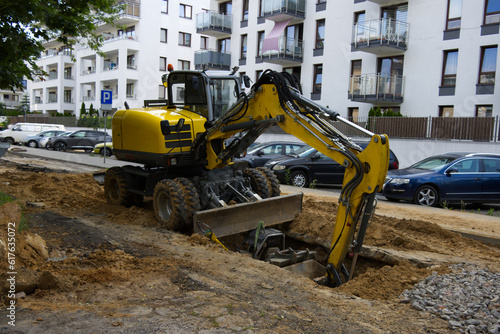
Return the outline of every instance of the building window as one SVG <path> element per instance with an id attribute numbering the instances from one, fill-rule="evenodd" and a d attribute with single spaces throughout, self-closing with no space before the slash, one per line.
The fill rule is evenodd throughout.
<path id="1" fill-rule="evenodd" d="M 328 1 L 326 0 L 318 0 L 317 2 L 318 4 L 325 3 Z"/>
<path id="2" fill-rule="evenodd" d="M 447 17 L 446 30 L 460 29 L 461 25 L 462 5 L 462 0 L 448 0 L 448 10 Z"/>
<path id="3" fill-rule="evenodd" d="M 200 49 L 205 50 L 209 49 L 208 48 L 208 44 L 209 42 L 208 37 L 204 36 L 201 36 L 200 43 Z"/>
<path id="4" fill-rule="evenodd" d="M 164 13 L 168 13 L 168 0 L 161 0 L 161 12 Z"/>
<path id="5" fill-rule="evenodd" d="M 352 60 L 351 63 L 351 74 L 350 93 L 353 95 L 361 95 L 362 91 L 363 84 L 361 75 L 362 65 L 362 60 Z"/>
<path id="6" fill-rule="evenodd" d="M 454 106 L 439 106 L 439 117 L 453 117 Z"/>
<path id="7" fill-rule="evenodd" d="M 486 7 L 484 19 L 484 23 L 485 25 L 492 24 L 496 24 L 500 23 L 500 0 L 486 0 Z"/>
<path id="8" fill-rule="evenodd" d="M 240 55 L 240 59 L 242 60 L 247 58 L 247 35 L 245 34 L 243 35 L 241 35 L 241 40 Z"/>
<path id="9" fill-rule="evenodd" d="M 163 85 L 159 85 L 159 89 L 158 96 L 159 99 L 165 99 L 166 97 L 165 91 L 165 87 Z"/>
<path id="10" fill-rule="evenodd" d="M 476 108 L 476 117 L 492 117 L 493 105 L 477 105 Z"/>
<path id="11" fill-rule="evenodd" d="M 257 37 L 258 35 L 257 41 L 258 45 L 257 46 L 257 56 L 261 56 L 262 54 L 264 40 L 265 36 L 265 32 L 263 31 L 259 31 Z"/>
<path id="12" fill-rule="evenodd" d="M 179 60 L 178 62 L 178 66 L 180 70 L 189 70 L 190 68 L 190 62 L 188 61 L 183 60 Z"/>
<path id="13" fill-rule="evenodd" d="M 314 65 L 314 74 L 313 89 L 313 93 L 321 93 L 322 85 L 322 64 L 318 64 Z"/>
<path id="14" fill-rule="evenodd" d="M 192 6 L 183 4 L 180 4 L 179 16 L 185 18 L 191 19 L 192 17 Z"/>
<path id="15" fill-rule="evenodd" d="M 243 0 L 242 13 L 242 21 L 248 21 L 249 9 L 249 0 Z"/>
<path id="16" fill-rule="evenodd" d="M 179 42 L 178 44 L 182 46 L 186 46 L 190 47 L 191 45 L 191 34 L 182 32 L 179 32 Z"/>
<path id="17" fill-rule="evenodd" d="M 490 46 L 488 47 L 481 47 L 481 60 L 479 78 L 479 84 L 494 84 L 495 82 L 496 63 L 498 46 Z"/>
<path id="18" fill-rule="evenodd" d="M 257 70 L 255 73 L 256 82 L 257 82 L 263 73 L 263 70 Z"/>
<path id="19" fill-rule="evenodd" d="M 160 71 L 166 71 L 167 69 L 167 58 L 165 57 L 160 57 L 160 65 L 159 67 Z"/>
<path id="20" fill-rule="evenodd" d="M 348 120 L 350 120 L 352 122 L 358 122 L 359 112 L 359 108 L 355 107 L 351 107 L 349 108 L 348 109 Z"/>
<path id="21" fill-rule="evenodd" d="M 129 98 L 133 98 L 134 96 L 134 84 L 132 83 L 128 83 L 126 86 L 126 97 Z"/>
<path id="22" fill-rule="evenodd" d="M 226 1 L 228 2 L 223 2 L 219 4 L 219 13 L 227 15 L 231 15 L 232 13 L 232 2 L 230 1 Z"/>
<path id="23" fill-rule="evenodd" d="M 165 43 L 167 43 L 167 29 L 165 29 L 161 28 L 160 42 Z"/>
<path id="24" fill-rule="evenodd" d="M 458 59 L 458 50 L 451 50 L 449 51 L 444 51 L 442 82 L 442 86 L 455 86 L 456 84 L 457 67 Z"/>
<path id="25" fill-rule="evenodd" d="M 324 48 L 325 26 L 325 19 L 323 19 L 317 21 L 316 34 L 316 49 L 322 49 Z"/>
<path id="26" fill-rule="evenodd" d="M 217 40 L 217 51 L 223 53 L 230 53 L 231 48 L 230 47 L 230 38 L 226 38 L 228 39 L 221 39 Z"/>

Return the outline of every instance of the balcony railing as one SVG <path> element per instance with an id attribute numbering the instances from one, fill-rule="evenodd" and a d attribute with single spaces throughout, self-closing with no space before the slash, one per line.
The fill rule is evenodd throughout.
<path id="1" fill-rule="evenodd" d="M 409 29 L 409 24 L 405 22 L 396 20 L 383 18 L 378 20 L 362 21 L 355 24 L 353 28 L 353 35 L 352 42 L 354 48 L 377 46 L 384 45 L 406 49 L 408 41 Z"/>
<path id="2" fill-rule="evenodd" d="M 278 16 L 284 19 L 290 18 L 294 17 L 305 18 L 305 9 L 306 5 L 305 0 L 262 0 L 262 12 L 263 17 L 267 18 L 271 18 L 273 16 Z M 277 19 L 281 21 L 281 18 Z"/>
<path id="3" fill-rule="evenodd" d="M 220 13 L 213 11 L 205 11 L 207 12 L 198 13 L 196 16 L 196 28 L 198 33 L 202 33 L 210 35 L 217 36 L 224 34 L 231 34 L 232 26 L 232 16 Z"/>
<path id="4" fill-rule="evenodd" d="M 118 64 L 113 62 L 110 63 L 106 62 L 105 62 L 103 67 L 103 71 L 107 71 L 116 70 L 118 69 Z"/>
<path id="5" fill-rule="evenodd" d="M 82 71 L 82 75 L 87 75 L 91 74 L 96 73 L 96 71 L 95 67 L 90 67 L 92 68 L 88 68 Z"/>
<path id="6" fill-rule="evenodd" d="M 83 96 L 82 99 L 83 102 L 88 101 L 95 101 L 95 96 Z"/>
<path id="7" fill-rule="evenodd" d="M 231 65 L 231 54 L 219 52 L 211 50 L 200 50 L 195 53 L 194 61 L 196 69 L 202 69 L 203 65 L 207 65 L 209 69 L 220 69 L 229 70 Z"/>
<path id="8" fill-rule="evenodd" d="M 140 4 L 132 2 L 124 1 L 120 2 L 119 1 L 119 5 L 125 5 L 125 8 L 119 13 L 119 17 L 127 17 L 140 18 Z"/>
<path id="9" fill-rule="evenodd" d="M 372 101 L 376 100 L 402 102 L 404 94 L 404 86 L 405 78 L 404 76 L 388 75 L 381 73 L 376 74 L 356 75 L 351 77 L 349 91 L 349 98 L 358 101 Z"/>
<path id="10" fill-rule="evenodd" d="M 47 101 L 47 103 L 57 103 L 57 97 L 49 97 Z"/>
<path id="11" fill-rule="evenodd" d="M 303 42 L 300 40 L 292 38 L 288 38 L 282 35 L 278 40 L 278 50 L 269 50 L 264 52 L 260 57 L 265 61 L 273 62 L 275 60 L 281 61 L 282 60 L 289 60 L 295 62 L 302 62 L 303 56 Z"/>
<path id="12" fill-rule="evenodd" d="M 137 36 L 134 32 L 134 34 L 123 34 L 118 36 L 110 37 L 105 37 L 104 41 L 102 42 L 105 44 L 121 40 L 125 39 L 132 40 L 136 40 L 137 42 L 138 38 Z"/>

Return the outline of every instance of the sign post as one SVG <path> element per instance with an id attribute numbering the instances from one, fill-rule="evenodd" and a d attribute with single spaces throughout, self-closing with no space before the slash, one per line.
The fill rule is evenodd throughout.
<path id="1" fill-rule="evenodd" d="M 107 112 L 109 112 L 112 108 L 112 91 L 110 90 L 101 90 L 101 107 L 102 113 L 104 120 L 104 145 L 103 150 L 104 164 L 106 161 L 106 157 L 107 151 L 106 147 L 107 131 Z"/>

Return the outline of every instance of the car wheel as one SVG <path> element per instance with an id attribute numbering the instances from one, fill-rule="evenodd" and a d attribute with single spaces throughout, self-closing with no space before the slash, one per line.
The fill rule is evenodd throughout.
<path id="1" fill-rule="evenodd" d="M 5 138 L 4 142 L 9 143 L 11 145 L 15 144 L 13 143 L 15 142 L 13 138 L 9 137 Z"/>
<path id="2" fill-rule="evenodd" d="M 85 148 L 85 152 L 88 153 L 89 153 L 93 152 L 93 148 Z"/>
<path id="3" fill-rule="evenodd" d="M 302 187 L 307 187 L 309 183 L 308 179 L 308 175 L 303 171 L 295 171 L 291 173 L 290 182 L 291 180 L 291 185 L 294 186 L 304 188 Z"/>
<path id="4" fill-rule="evenodd" d="M 110 148 L 106 148 L 106 151 L 104 151 L 104 148 L 102 148 L 99 150 L 99 154 L 102 156 L 104 156 L 105 153 L 107 158 L 108 157 L 112 156 L 112 152 Z"/>
<path id="5" fill-rule="evenodd" d="M 38 143 L 34 140 L 30 140 L 29 142 L 28 140 L 27 146 L 33 148 L 38 148 Z"/>
<path id="6" fill-rule="evenodd" d="M 65 152 L 67 150 L 67 146 L 66 143 L 62 142 L 56 142 L 54 145 L 54 150 L 57 151 Z"/>
<path id="7" fill-rule="evenodd" d="M 430 185 L 424 185 L 420 187 L 419 187 L 416 192 L 414 196 L 414 203 L 417 204 L 424 206 L 437 206 L 439 202 L 439 196 L 438 192 L 435 187 L 434 187 Z"/>

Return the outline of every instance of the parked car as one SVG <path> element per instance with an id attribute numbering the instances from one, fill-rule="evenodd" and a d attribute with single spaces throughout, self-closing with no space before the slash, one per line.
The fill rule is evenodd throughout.
<path id="1" fill-rule="evenodd" d="M 45 145 L 40 145 L 40 143 L 41 139 L 46 138 L 57 136 L 65 132 L 67 132 L 63 130 L 46 130 L 48 131 L 43 131 L 33 136 L 28 136 L 24 144 L 29 147 L 36 148 L 41 147 L 45 147 Z"/>
<path id="2" fill-rule="evenodd" d="M 274 141 L 276 142 L 272 142 L 262 143 L 248 149 L 245 156 L 234 160 L 239 161 L 247 161 L 250 168 L 259 167 L 263 166 L 268 160 L 273 159 L 294 153 L 306 144 L 298 142 Z"/>
<path id="3" fill-rule="evenodd" d="M 99 143 L 94 146 L 93 153 L 103 156 L 109 157 L 113 155 L 113 143 L 111 142 L 106 142 L 106 147 L 104 147 L 104 142 L 100 143 Z"/>
<path id="4" fill-rule="evenodd" d="M 51 146 L 54 150 L 59 151 L 73 150 L 82 149 L 89 153 L 93 151 L 95 144 L 105 141 L 107 142 L 112 140 L 110 135 L 102 131 L 86 130 L 79 130 L 71 133 L 67 135 L 57 136 L 50 139 L 47 146 Z"/>
<path id="5" fill-rule="evenodd" d="M 437 206 L 445 201 L 451 203 L 487 203 L 500 202 L 500 155 L 480 153 L 447 153 L 430 157 L 418 162 L 407 168 L 395 171 L 389 171 L 384 186 L 382 193 L 388 200 L 403 200 L 426 206 Z"/>
<path id="6" fill-rule="evenodd" d="M 299 187 L 308 187 L 313 181 L 317 184 L 334 185 L 341 185 L 343 182 L 345 167 L 313 148 L 306 145 L 293 154 L 267 161 L 264 166 L 272 169 L 281 183 L 288 184 Z M 390 151 L 389 169 L 397 169 L 399 166 L 399 161 L 394 153 Z M 358 145 L 362 148 L 366 148 L 369 142 L 359 142 Z"/>
<path id="7" fill-rule="evenodd" d="M 17 123 L 10 128 L 0 131 L 0 141 L 6 142 L 11 144 L 18 143 L 22 143 L 26 142 L 27 137 L 35 135 L 43 131 L 50 130 L 60 130 L 64 131 L 65 129 L 64 125 L 56 124 L 34 123 Z"/>
<path id="8" fill-rule="evenodd" d="M 50 150 L 52 150 L 53 149 L 52 145 L 52 141 L 51 141 L 53 137 L 43 137 L 39 142 L 39 147 L 44 147 Z M 67 136 L 74 132 L 72 131 L 66 131 L 62 133 L 56 136 Z"/>

